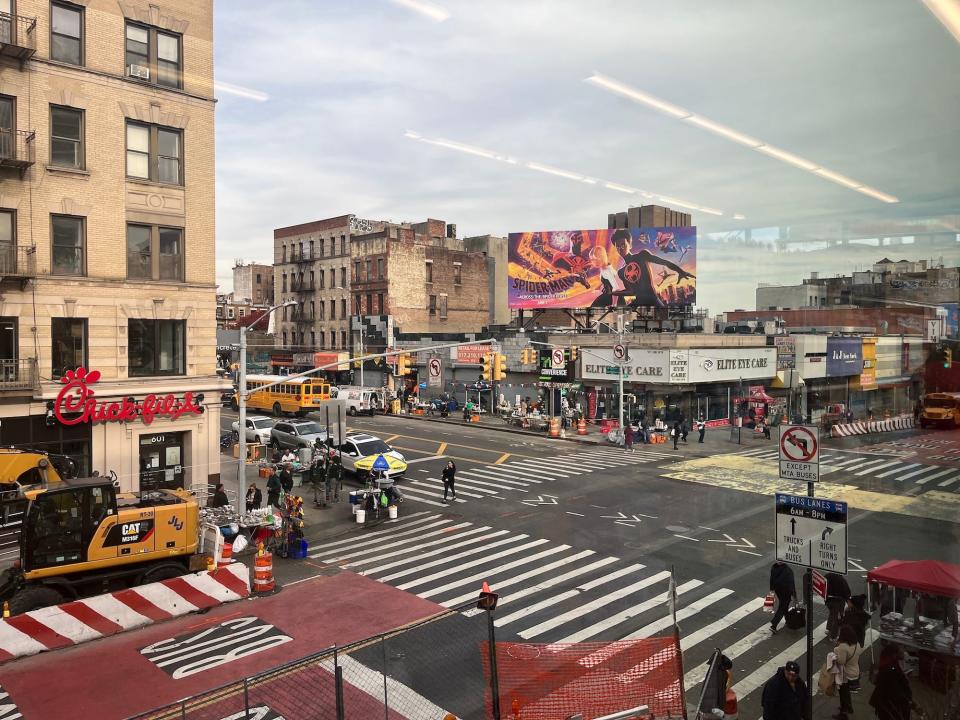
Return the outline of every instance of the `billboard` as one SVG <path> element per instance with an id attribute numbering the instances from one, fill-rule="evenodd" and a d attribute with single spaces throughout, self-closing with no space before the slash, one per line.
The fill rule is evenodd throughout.
<path id="1" fill-rule="evenodd" d="M 509 238 L 508 295 L 510 309 L 641 307 L 693 306 L 696 299 L 696 227 L 656 227 L 649 228 L 553 231 L 510 233 Z"/>
<path id="2" fill-rule="evenodd" d="M 827 342 L 826 377 L 837 377 L 861 375 L 863 367 L 862 341 L 860 337 L 828 337 Z"/>

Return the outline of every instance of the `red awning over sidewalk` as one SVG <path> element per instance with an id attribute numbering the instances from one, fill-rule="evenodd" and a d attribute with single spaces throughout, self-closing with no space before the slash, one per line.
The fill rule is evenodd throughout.
<path id="1" fill-rule="evenodd" d="M 868 581 L 888 584 L 898 588 L 913 590 L 929 594 L 954 598 L 960 598 L 960 565 L 932 560 L 908 561 L 892 560 L 868 573 Z"/>

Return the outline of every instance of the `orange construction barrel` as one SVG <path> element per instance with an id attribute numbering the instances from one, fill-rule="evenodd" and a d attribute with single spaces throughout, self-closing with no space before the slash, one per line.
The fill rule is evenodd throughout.
<path id="1" fill-rule="evenodd" d="M 275 588 L 275 580 L 273 575 L 272 562 L 272 553 L 264 551 L 261 543 L 259 551 L 254 558 L 254 573 L 253 590 L 257 593 L 263 593 L 272 592 Z"/>
<path id="2" fill-rule="evenodd" d="M 587 435 L 587 426 L 585 418 L 580 418 L 577 425 L 577 435 Z"/>
<path id="3" fill-rule="evenodd" d="M 560 418 L 556 417 L 551 417 L 549 420 L 549 436 L 553 438 L 558 438 L 560 434 Z"/>

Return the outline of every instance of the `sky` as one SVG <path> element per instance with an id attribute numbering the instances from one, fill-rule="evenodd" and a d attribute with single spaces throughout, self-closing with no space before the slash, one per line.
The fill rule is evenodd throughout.
<path id="1" fill-rule="evenodd" d="M 220 0 L 214 5 L 217 106 L 217 282 L 229 290 L 234 260 L 271 262 L 273 228 L 350 213 L 366 218 L 416 222 L 430 216 L 457 224 L 459 236 L 553 229 L 607 227 L 607 214 L 642 204 L 689 205 L 700 239 L 697 300 L 712 313 L 753 305 L 756 282 L 795 283 L 814 270 L 833 275 L 868 266 L 885 255 L 960 264 L 960 141 L 960 45 L 919 0 L 811 0 L 800 4 L 765 0 L 483 0 Z M 932 250 L 920 242 L 891 248 L 862 245 L 822 249 L 845 232 L 879 236 L 905 226 L 954 234 Z M 756 237 L 807 237 L 811 244 L 742 243 L 747 229 L 774 228 Z"/>

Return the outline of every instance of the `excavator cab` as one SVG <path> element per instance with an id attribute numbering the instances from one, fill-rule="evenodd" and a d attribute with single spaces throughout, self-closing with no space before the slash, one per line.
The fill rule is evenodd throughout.
<path id="1" fill-rule="evenodd" d="M 53 488 L 40 492 L 27 492 L 30 500 L 23 523 L 22 554 L 22 569 L 26 573 L 41 569 L 86 562 L 91 543 L 101 525 L 108 517 L 117 513 L 116 492 L 109 479 L 95 477 L 69 480 Z"/>

